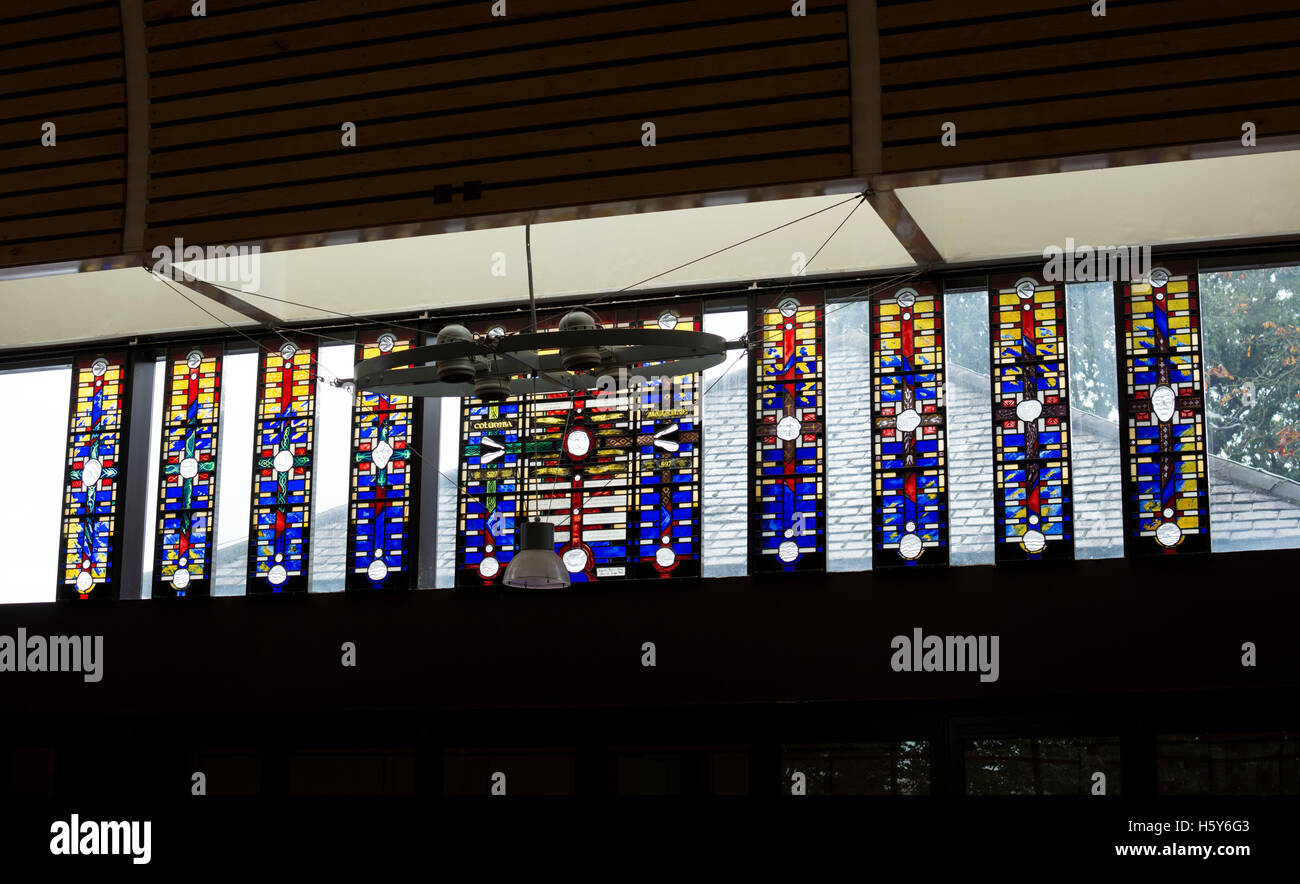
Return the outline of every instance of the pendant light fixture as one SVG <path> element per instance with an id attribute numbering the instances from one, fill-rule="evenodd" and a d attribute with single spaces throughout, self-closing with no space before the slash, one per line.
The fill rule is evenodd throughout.
<path id="1" fill-rule="evenodd" d="M 571 583 L 568 572 L 555 549 L 553 523 L 531 518 L 518 527 L 520 543 L 503 576 L 503 583 L 508 586 L 528 589 L 569 587 Z M 532 279 L 530 225 L 525 226 L 525 236 L 530 304 L 533 327 L 537 327 L 536 302 Z M 533 371 L 534 395 L 537 375 Z"/>
<path id="2" fill-rule="evenodd" d="M 520 525 L 521 546 L 509 563 L 503 578 L 503 583 L 508 586 L 531 589 L 569 587 L 571 582 L 569 575 L 554 547 L 554 526 L 550 522 L 531 520 Z"/>

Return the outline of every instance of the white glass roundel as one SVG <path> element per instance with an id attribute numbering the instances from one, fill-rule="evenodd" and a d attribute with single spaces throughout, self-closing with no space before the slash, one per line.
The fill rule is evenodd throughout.
<path id="1" fill-rule="evenodd" d="M 1155 536 L 1158 542 L 1165 547 L 1172 547 L 1178 543 L 1182 536 L 1182 530 L 1175 522 L 1164 522 L 1156 528 Z"/>
<path id="2" fill-rule="evenodd" d="M 571 456 L 578 457 L 584 456 L 590 452 L 592 444 L 592 437 L 588 431 L 580 429 L 571 432 L 566 438 L 564 443 L 565 449 Z"/>
<path id="3" fill-rule="evenodd" d="M 1018 419 L 1024 422 L 1031 422 L 1037 420 L 1040 416 L 1042 412 L 1042 403 L 1037 399 L 1030 398 L 1020 401 L 1016 407 L 1016 414 Z"/>
<path id="4" fill-rule="evenodd" d="M 672 566 L 676 559 L 676 554 L 671 548 L 665 546 L 658 549 L 655 554 L 656 562 L 662 567 L 667 568 Z"/>
<path id="5" fill-rule="evenodd" d="M 1160 422 L 1166 422 L 1170 420 L 1175 410 L 1176 402 L 1176 394 L 1172 388 L 1163 384 L 1152 391 L 1151 400 L 1152 408 Z"/>
<path id="6" fill-rule="evenodd" d="M 481 576 L 485 578 L 492 578 L 500 571 L 500 565 L 497 559 L 491 556 L 486 556 L 480 563 L 478 569 Z"/>
<path id="7" fill-rule="evenodd" d="M 792 441 L 798 438 L 802 432 L 802 427 L 800 422 L 797 418 L 787 415 L 782 418 L 777 424 L 776 429 L 776 434 L 778 438 L 784 441 Z"/>
<path id="8" fill-rule="evenodd" d="M 562 555 L 561 559 L 567 570 L 571 573 L 579 573 L 586 569 L 588 562 L 588 554 L 583 548 L 571 548 Z"/>
<path id="9" fill-rule="evenodd" d="M 905 559 L 909 560 L 914 560 L 921 554 L 923 546 L 921 538 L 914 533 L 907 533 L 900 539 L 899 548 L 899 554 Z"/>
<path id="10" fill-rule="evenodd" d="M 906 433 L 914 432 L 921 425 L 921 416 L 913 409 L 909 408 L 898 414 L 895 421 L 895 425 L 899 431 Z"/>
<path id="11" fill-rule="evenodd" d="M 798 558 L 799 554 L 798 544 L 791 540 L 785 540 L 777 547 L 777 556 L 781 561 L 789 563 Z"/>

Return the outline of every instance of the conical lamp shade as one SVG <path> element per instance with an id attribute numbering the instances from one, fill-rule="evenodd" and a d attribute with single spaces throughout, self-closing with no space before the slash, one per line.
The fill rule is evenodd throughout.
<path id="1" fill-rule="evenodd" d="M 512 559 L 505 572 L 503 579 L 505 585 L 521 588 L 561 588 L 570 586 L 570 578 L 560 558 L 554 551 L 554 527 L 550 522 L 528 521 L 521 526 L 521 548 Z"/>

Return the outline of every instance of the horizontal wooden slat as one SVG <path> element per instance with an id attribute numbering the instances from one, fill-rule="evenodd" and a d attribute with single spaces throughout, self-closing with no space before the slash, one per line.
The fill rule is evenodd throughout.
<path id="1" fill-rule="evenodd" d="M 121 54 L 122 48 L 120 33 L 110 32 L 89 36 L 78 36 L 56 42 L 36 44 L 0 50 L 0 81 L 6 76 L 3 72 L 22 67 L 62 65 L 76 60 L 105 55 Z"/>
<path id="2" fill-rule="evenodd" d="M 455 53 L 478 51 L 488 44 L 483 37 L 493 34 L 499 46 L 537 44 L 549 39 L 575 38 L 608 29 L 607 21 L 644 15 L 645 9 L 606 10 L 597 5 L 592 14 L 580 18 L 531 16 L 511 5 L 509 17 L 493 19 L 478 2 L 470 6 L 429 8 L 425 7 L 383 16 L 372 16 L 356 21 L 315 24 L 326 17 L 324 3 L 314 4 L 321 10 L 321 17 L 293 28 L 246 37 L 238 36 L 171 48 L 168 43 L 153 45 L 149 54 L 150 73 L 157 75 L 179 68 L 240 62 L 332 47 L 344 48 L 383 40 L 383 61 L 392 62 L 393 42 L 418 34 L 458 31 Z M 695 0 L 675 0 L 677 5 L 659 3 L 651 10 L 653 24 L 679 23 L 699 14 Z M 561 11 L 560 7 L 580 8 L 591 1 L 553 4 L 552 15 Z M 724 17 L 739 14 L 733 1 Z M 360 63 L 374 64 L 374 46 L 370 48 L 371 56 Z M 468 28 L 480 27 L 476 33 L 462 33 Z"/>
<path id="3" fill-rule="evenodd" d="M 1099 68 L 1113 66 L 1123 60 L 1156 60 L 1163 56 L 1184 53 L 1208 53 L 1232 47 L 1245 47 L 1300 39 L 1300 11 L 1294 16 L 1261 23 L 1249 23 L 1110 38 L 1102 44 L 1088 42 L 1027 45 L 1011 51 L 1003 50 L 957 55 L 945 58 L 881 64 L 882 90 L 905 84 L 973 78 L 991 79 L 998 75 L 1016 72 L 1045 71 L 1070 65 L 1090 65 L 1100 69 L 1093 75 L 1099 89 L 1120 81 L 1109 77 Z"/>
<path id="4" fill-rule="evenodd" d="M 1233 107 L 1240 109 L 1243 121 L 1249 117 L 1249 108 L 1263 104 L 1294 100 L 1300 93 L 1300 76 L 1235 83 L 1057 101 L 1038 105 L 1029 113 L 1024 105 L 967 111 L 947 111 L 941 114 L 886 121 L 881 134 L 886 145 L 908 139 L 938 138 L 944 122 L 954 122 L 959 137 L 1008 129 L 1057 125 L 1081 126 L 1091 121 L 1098 125 L 1126 118 L 1155 120 L 1163 114 L 1196 112 L 1206 108 Z"/>
<path id="5" fill-rule="evenodd" d="M 70 164 L 91 159 L 121 157 L 125 152 L 125 134 L 108 135 L 88 138 L 68 138 L 64 132 L 64 137 L 58 138 L 55 145 L 44 147 L 34 137 L 30 145 L 0 150 L 0 168 L 8 171 L 51 164 Z"/>
<path id="6" fill-rule="evenodd" d="M 22 241 L 64 238 L 85 233 L 120 230 L 122 225 L 122 213 L 119 209 L 84 213 L 64 213 L 57 216 L 42 218 L 30 218 L 17 221 L 5 221 L 0 218 L 0 242 L 12 243 Z"/>
<path id="7" fill-rule="evenodd" d="M 0 22 L 9 22 L 14 19 L 47 15 L 56 15 L 61 12 L 75 7 L 116 5 L 117 0 L 34 0 L 34 2 L 7 2 L 0 5 Z"/>
<path id="8" fill-rule="evenodd" d="M 464 61 L 425 64 L 398 70 L 324 78 L 310 82 L 222 92 L 197 101 L 151 102 L 151 119 L 157 123 L 318 101 L 332 101 L 344 97 L 402 88 L 439 87 L 465 78 Z M 503 77 L 528 75 L 562 66 L 617 64 L 632 58 L 664 54 L 664 44 L 636 36 L 555 49 L 534 49 L 485 58 L 474 67 L 475 77 Z M 673 34 L 672 52 L 706 51 L 768 40 L 790 39 L 791 31 L 787 22 L 777 19 L 727 27 L 707 27 Z M 817 21 L 800 30 L 802 38 L 843 34 L 843 15 L 838 13 L 812 17 Z M 682 72 L 697 71 L 699 76 L 709 76 L 709 57 L 700 56 L 678 60 Z M 508 101 L 510 86 L 502 86 L 502 99 Z"/>
<path id="9" fill-rule="evenodd" d="M 642 198 L 843 177 L 851 173 L 848 154 L 840 149 L 810 154 L 793 160 L 785 158 L 752 160 L 740 158 L 733 162 L 679 170 L 670 177 L 657 170 L 617 177 L 580 177 L 571 181 L 517 187 L 501 193 L 486 192 L 481 200 L 435 204 L 426 196 L 384 202 L 376 201 L 346 209 L 328 208 L 292 213 L 203 222 L 181 220 L 153 224 L 146 232 L 145 247 L 172 242 L 179 235 L 190 243 L 211 244 L 290 235 L 307 231 L 317 232 L 519 211 L 603 203 L 632 198 Z"/>
<path id="10" fill-rule="evenodd" d="M 0 243 L 0 266 L 18 266 L 101 256 L 110 256 L 122 253 L 122 242 L 120 234 L 101 234 L 88 236 L 69 236 L 29 243 L 13 244 Z"/>
<path id="11" fill-rule="evenodd" d="M 0 220 L 30 215 L 58 212 L 66 212 L 117 205 L 121 205 L 124 195 L 123 183 L 83 187 L 70 190 L 48 192 L 17 197 L 0 197 Z"/>
<path id="12" fill-rule="evenodd" d="M 266 188 L 294 181 L 371 175 L 432 165 L 461 170 L 473 178 L 472 167 L 495 162 L 495 158 L 525 155 L 538 151 L 571 153 L 576 161 L 579 152 L 594 145 L 639 145 L 642 134 L 641 121 L 625 121 L 553 129 L 549 132 L 484 136 L 440 144 L 360 152 L 338 147 L 331 156 L 246 167 L 233 170 L 202 171 L 194 174 L 153 178 L 149 190 L 150 200 L 228 189 L 233 185 L 242 189 Z M 848 96 L 690 114 L 662 115 L 656 122 L 659 146 L 676 139 L 764 126 L 789 126 L 838 118 L 848 121 Z M 259 192 L 272 199 L 286 188 Z M 653 154 L 639 155 L 638 160 L 656 162 Z M 325 184 L 333 192 L 336 184 Z"/>
<path id="13" fill-rule="evenodd" d="M 1090 95 L 1103 88 L 1092 70 L 1029 77 L 1015 76 L 988 82 L 957 84 L 885 92 L 882 96 L 882 108 L 885 116 L 949 109 L 958 109 L 991 101 L 1021 103 Z M 1144 89 L 1170 84 L 1210 81 L 1232 77 L 1249 77 L 1281 71 L 1300 70 L 1300 61 L 1292 48 L 1258 52 L 1204 55 L 1189 59 L 1161 60 L 1118 66 L 1101 73 L 1107 88 Z"/>
<path id="14" fill-rule="evenodd" d="M 540 104 L 535 102 L 509 111 L 511 130 L 533 127 L 556 127 L 578 122 L 635 115 L 646 121 L 694 107 L 708 107 L 752 99 L 757 94 L 775 101 L 785 97 L 832 91 L 848 93 L 848 73 L 844 68 L 776 75 L 664 89 Z M 359 132 L 359 144 L 366 149 L 384 145 L 485 135 L 503 121 L 500 109 L 447 111 L 413 120 L 364 125 Z M 315 133 L 241 141 L 237 160 L 247 162 L 340 151 L 340 131 L 323 128 Z M 152 175 L 199 169 L 232 161 L 229 144 L 154 153 L 149 160 Z M 545 130 L 527 137 L 548 137 Z"/>
<path id="15" fill-rule="evenodd" d="M 123 61 L 119 58 L 86 62 L 72 62 L 50 66 L 46 68 L 0 74 L 0 96 L 10 95 L 44 89 L 55 89 L 67 86 L 101 83 L 121 80 L 123 75 Z"/>
<path id="16" fill-rule="evenodd" d="M 125 108 L 118 107 L 102 110 L 62 115 L 55 114 L 53 120 L 57 125 L 57 131 L 60 137 L 110 130 L 122 130 L 125 125 Z M 41 137 L 41 121 L 28 120 L 14 123 L 0 123 L 0 148 L 38 142 Z"/>
<path id="17" fill-rule="evenodd" d="M 0 26 L 0 52 L 4 51 L 4 46 L 38 40 L 57 40 L 67 38 L 71 35 L 88 35 L 94 32 L 108 32 L 120 28 L 120 14 L 118 4 L 113 2 L 92 9 L 80 10 L 64 14 L 18 21 L 7 22 Z"/>
<path id="18" fill-rule="evenodd" d="M 887 147 L 883 150 L 883 166 L 889 172 L 942 168 L 1036 158 L 1055 157 L 1163 146 L 1202 143 L 1221 140 L 1226 144 L 1239 143 L 1242 123 L 1247 119 L 1256 123 L 1260 135 L 1300 132 L 1300 107 L 1292 105 L 1284 108 L 1258 109 L 1245 114 L 1239 110 L 1224 113 L 1177 117 L 1152 121 L 1141 125 L 1127 123 L 1056 128 L 1041 132 L 980 138 L 962 138 L 959 132 L 957 146 L 943 148 L 936 137 L 933 143 Z"/>
<path id="19" fill-rule="evenodd" d="M 513 182 L 560 177 L 604 176 L 652 166 L 689 165 L 731 158 L 741 161 L 780 151 L 816 151 L 848 147 L 848 124 L 836 124 L 802 128 L 795 132 L 779 131 L 674 142 L 665 140 L 652 148 L 639 146 L 571 154 L 482 163 L 467 162 L 455 168 L 343 180 L 325 186 L 318 184 L 190 198 L 149 204 L 149 226 L 189 217 L 198 220 L 215 215 L 235 213 L 251 216 L 261 212 L 295 206 L 354 200 L 377 200 L 385 196 L 427 192 L 431 206 L 435 186 L 478 179 L 486 188 L 515 186 Z M 675 176 L 665 172 L 665 180 Z"/>
<path id="20" fill-rule="evenodd" d="M 125 163 L 122 159 L 96 162 L 74 163 L 51 169 L 41 169 L 10 173 L 0 170 L 0 192 L 7 195 L 56 189 L 92 182 L 100 183 L 124 179 Z"/>
<path id="21" fill-rule="evenodd" d="M 382 64 L 390 66 L 459 56 L 454 60 L 479 77 L 478 61 L 465 55 L 498 53 L 558 42 L 576 43 L 618 37 L 628 32 L 665 26 L 664 11 L 656 7 L 598 13 L 583 17 L 579 31 L 570 19 L 541 20 L 519 26 L 505 27 L 483 22 L 481 10 L 450 10 L 445 13 L 433 12 L 382 19 L 352 32 L 355 42 L 373 39 L 372 32 L 393 36 L 382 46 Z M 160 62 L 151 64 L 153 94 L 159 97 L 191 91 L 196 83 L 202 90 L 242 86 L 371 67 L 379 63 L 374 45 L 347 46 L 305 55 L 287 54 L 299 49 L 305 38 L 296 32 L 276 36 L 284 48 L 267 60 L 243 61 L 235 45 L 219 44 L 193 48 L 199 57 L 211 59 L 220 52 L 231 51 L 225 58 L 228 67 L 204 70 L 200 76 L 168 76 Z M 709 22 L 729 22 L 737 15 L 734 0 L 701 0 L 676 9 L 671 24 L 676 28 L 696 27 Z M 472 31 L 457 30 L 456 11 L 465 21 L 484 25 Z M 187 57 L 187 49 L 150 55 Z M 422 30 L 436 31 L 409 40 L 402 37 Z M 339 29 L 313 29 L 335 33 Z"/>
<path id="22" fill-rule="evenodd" d="M 362 19 L 412 7 L 437 8 L 444 5 L 431 3 L 426 0 L 314 0 L 314 2 L 283 3 L 273 6 L 196 19 L 178 11 L 166 17 L 176 20 L 148 26 L 147 45 L 152 46 L 190 41 L 206 41 L 247 32 L 275 29 L 291 29 L 318 22 L 344 18 Z M 509 0 L 507 18 L 511 21 L 568 11 L 598 9 L 605 5 L 601 0 Z M 483 20 L 492 21 L 491 0 L 485 4 L 476 1 L 469 6 L 477 10 Z M 157 15 L 146 8 L 146 19 L 151 22 L 158 22 Z M 665 4 L 687 2 L 689 0 L 668 0 Z M 456 7 L 444 8 L 450 14 L 454 14 Z M 251 4 L 239 3 L 240 8 Z"/>
<path id="23" fill-rule="evenodd" d="M 472 111 L 492 102 L 491 97 L 499 94 L 500 84 L 483 84 L 442 89 L 417 94 L 369 99 L 355 98 L 315 107 L 234 116 L 177 125 L 153 127 L 150 144 L 156 149 L 229 138 L 249 139 L 273 133 L 317 128 L 337 133 L 343 121 L 380 120 L 391 117 L 420 115 L 435 120 L 444 114 Z M 521 105 L 500 110 L 506 119 L 511 119 L 525 107 L 545 107 L 552 98 L 591 91 L 594 86 L 604 90 L 634 90 L 647 87 L 660 88 L 679 85 L 683 79 L 681 61 L 673 59 L 607 69 L 595 83 L 589 71 L 532 78 L 510 83 L 511 98 Z M 711 56 L 709 68 L 713 77 L 737 76 L 793 68 L 809 59 L 809 48 L 803 44 L 734 52 Z M 828 40 L 817 45 L 816 59 L 821 62 L 842 62 L 847 56 L 843 40 Z M 598 101 L 617 100 L 617 96 L 601 96 Z"/>
<path id="24" fill-rule="evenodd" d="M 1014 15 L 1031 15 L 1058 10 L 1074 10 L 1090 16 L 1090 4 L 1069 0 L 982 0 L 978 3 L 972 3 L 967 0 L 924 0 L 920 2 L 885 3 L 877 1 L 877 23 L 880 30 L 931 25 L 988 17 Z"/>
<path id="25" fill-rule="evenodd" d="M 1020 16 L 1014 22 L 999 21 L 880 36 L 881 61 L 888 63 L 894 59 L 930 53 L 950 53 L 967 51 L 975 47 L 1004 45 L 1008 43 L 1038 44 L 1064 40 L 1109 40 L 1116 33 L 1142 28 L 1180 27 L 1190 23 L 1216 24 L 1223 20 L 1249 15 L 1295 12 L 1297 0 L 1252 0 L 1248 3 L 1225 4 L 1220 0 L 1166 0 L 1131 6 L 1116 3 L 1108 8 L 1107 15 L 1092 17 L 1089 5 L 1079 4 L 1068 10 L 1035 16 Z"/>
<path id="26" fill-rule="evenodd" d="M 125 87 L 119 83 L 42 93 L 20 97 L 0 98 L 0 120 L 9 121 L 27 118 L 43 120 L 51 119 L 55 114 L 75 110 L 123 106 L 125 101 Z"/>

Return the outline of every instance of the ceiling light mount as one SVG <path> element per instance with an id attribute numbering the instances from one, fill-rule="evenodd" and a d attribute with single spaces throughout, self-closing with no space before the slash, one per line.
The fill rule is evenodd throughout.
<path id="1" fill-rule="evenodd" d="M 661 327 L 600 329 L 589 312 L 575 310 L 565 316 L 560 330 L 552 332 L 498 333 L 475 337 L 463 326 L 452 324 L 441 329 L 435 344 L 371 357 L 354 365 L 356 389 L 384 394 L 423 397 L 474 397 L 496 402 L 513 394 L 583 390 L 600 386 L 600 377 L 628 368 L 643 366 L 655 375 L 675 377 L 696 373 L 722 363 L 728 350 L 745 347 L 744 341 L 730 342 L 714 334 Z M 592 319 L 589 327 L 583 316 Z"/>

